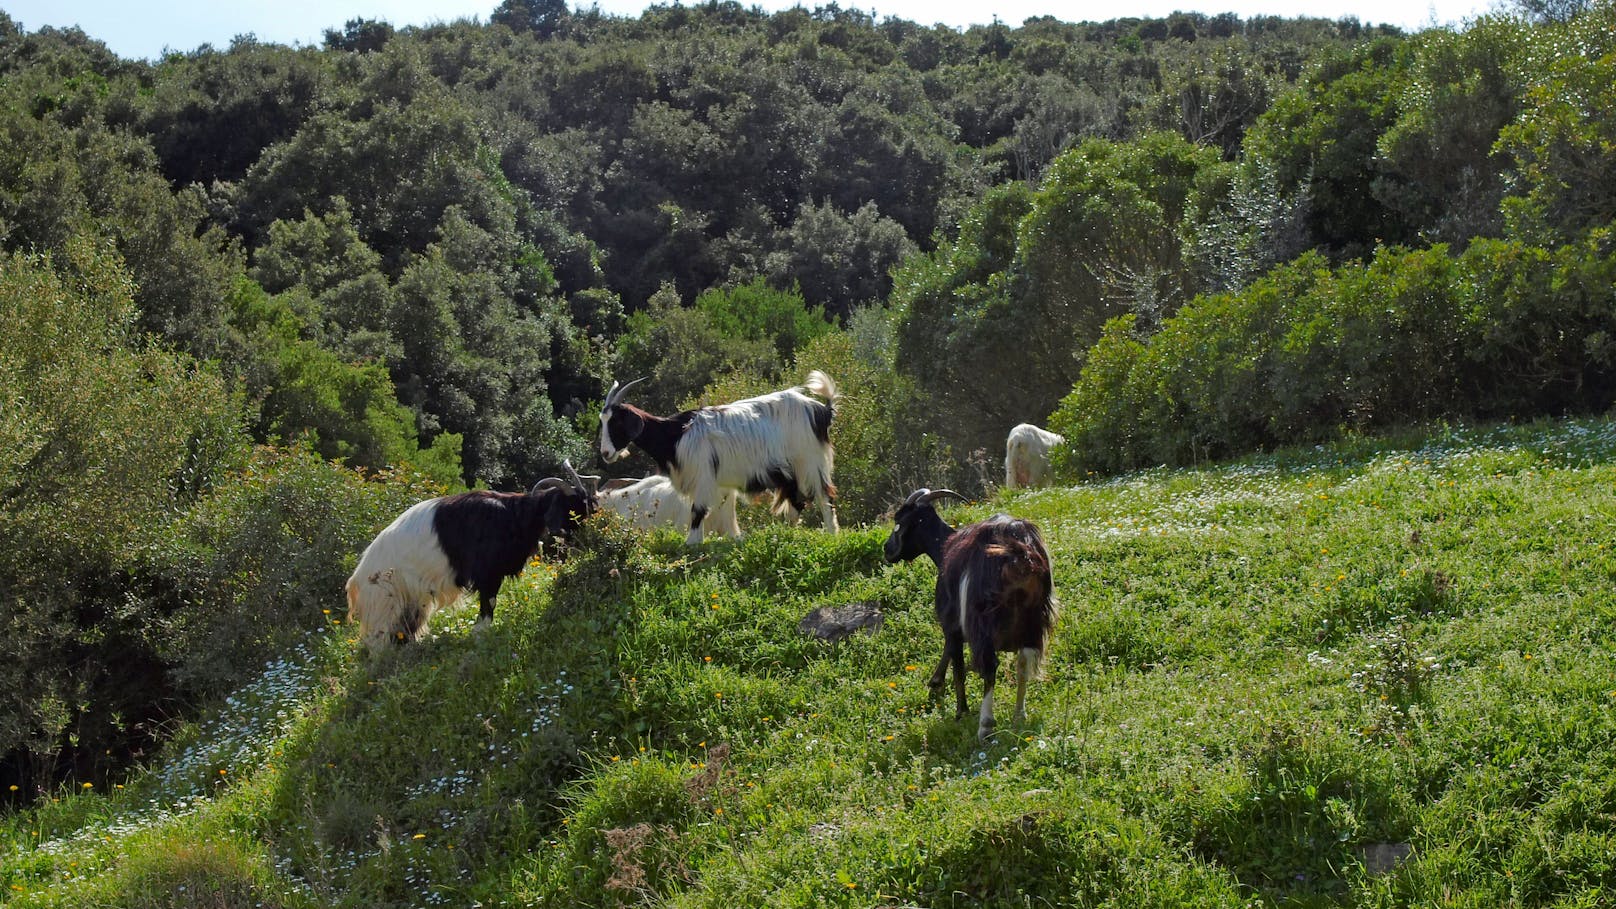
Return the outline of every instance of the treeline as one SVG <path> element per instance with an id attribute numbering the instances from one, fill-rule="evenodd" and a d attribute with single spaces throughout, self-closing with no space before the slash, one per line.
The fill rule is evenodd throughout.
<path id="1" fill-rule="evenodd" d="M 1188 15 L 1073 25 L 1046 18 L 954 31 L 829 6 L 767 14 L 729 2 L 657 7 L 634 20 L 572 10 L 559 0 L 505 0 L 488 22 L 400 29 L 360 19 L 327 32 L 322 47 L 288 48 L 251 40 L 128 62 L 77 30 L 28 30 L 0 12 L 0 288 L 10 328 L 0 339 L 6 394 L 0 421 L 0 683 L 23 693 L 0 719 L 0 780 L 30 789 L 70 772 L 89 779 L 157 738 L 162 719 L 225 689 L 303 631 L 341 620 L 340 580 L 362 542 L 405 503 L 465 483 L 517 488 L 556 471 L 563 456 L 591 463 L 596 405 L 610 379 L 649 375 L 636 400 L 659 411 L 736 398 L 828 370 L 845 392 L 835 431 L 843 519 L 868 520 L 916 484 L 982 490 L 997 478 L 1005 431 L 1019 421 L 1050 422 L 1073 441 L 1062 466 L 1077 473 L 1190 461 L 1411 419 L 1603 410 L 1614 395 L 1611 221 L 1616 218 L 1610 7 L 1565 3 L 1410 36 L 1346 21 Z"/>

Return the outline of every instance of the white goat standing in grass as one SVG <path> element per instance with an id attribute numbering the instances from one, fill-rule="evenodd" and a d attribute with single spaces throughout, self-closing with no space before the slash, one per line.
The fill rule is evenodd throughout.
<path id="1" fill-rule="evenodd" d="M 1005 465 L 1006 471 L 1005 487 L 1012 489 L 1042 485 L 1051 478 L 1050 453 L 1056 447 L 1065 443 L 1064 436 L 1040 428 L 1032 424 L 1022 423 L 1014 427 L 1007 436 Z"/>
<path id="2" fill-rule="evenodd" d="M 691 505 L 677 493 L 669 477 L 652 475 L 636 481 L 614 480 L 605 483 L 599 495 L 599 509 L 617 514 L 632 526 L 641 530 L 652 530 L 663 527 L 686 528 L 691 512 Z M 741 537 L 737 515 L 738 493 L 727 489 L 717 510 L 706 516 L 703 525 L 704 532 L 737 539 Z"/>

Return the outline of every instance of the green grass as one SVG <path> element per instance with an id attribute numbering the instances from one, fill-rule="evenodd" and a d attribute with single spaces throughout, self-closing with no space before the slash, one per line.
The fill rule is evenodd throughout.
<path id="1" fill-rule="evenodd" d="M 1598 420 L 1366 439 L 1193 470 L 1160 471 L 1012 496 L 947 514 L 957 524 L 1002 509 L 1039 522 L 1049 540 L 1064 611 L 1044 679 L 1029 689 L 1029 723 L 978 744 L 974 721 L 929 706 L 925 680 L 941 646 L 931 613 L 932 565 L 884 566 L 879 526 L 830 537 L 811 529 L 759 526 L 743 541 L 688 551 L 671 535 L 645 540 L 608 526 L 565 566 L 530 570 L 503 592 L 494 628 L 473 634 L 471 607 L 438 617 L 434 639 L 375 662 L 361 658 L 339 623 L 177 739 L 148 770 L 111 793 L 61 792 L 0 820 L 0 900 L 20 906 L 930 906 L 1607 906 L 1616 898 L 1616 607 L 1610 516 L 1616 513 L 1616 424 Z M 881 632 L 828 645 L 799 635 L 796 624 L 815 605 L 875 601 L 887 617 Z M 1407 843 L 1411 854 L 1388 874 L 1365 868 L 1365 847 Z"/>

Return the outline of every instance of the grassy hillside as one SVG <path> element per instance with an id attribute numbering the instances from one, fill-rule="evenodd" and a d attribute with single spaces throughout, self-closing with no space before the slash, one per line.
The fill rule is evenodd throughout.
<path id="1" fill-rule="evenodd" d="M 334 592 L 332 626 L 175 742 L 147 773 L 112 792 L 68 792 L 0 820 L 0 900 L 16 906 L 967 906 L 1520 905 L 1605 906 L 1616 892 L 1616 613 L 1610 516 L 1616 513 L 1616 424 L 1591 421 L 1438 433 L 1296 451 L 1207 469 L 1145 472 L 1114 481 L 1024 494 L 947 513 L 956 524 L 1002 508 L 1039 522 L 1050 540 L 1064 612 L 1045 680 L 1030 688 L 1028 724 L 979 745 L 973 721 L 928 709 L 925 679 L 941 645 L 930 614 L 931 564 L 882 565 L 883 527 L 827 535 L 773 526 L 689 553 L 670 536 L 647 543 L 607 528 L 560 570 L 540 566 L 506 589 L 493 629 L 472 634 L 473 608 L 439 617 L 434 640 L 373 664 L 357 657 Z M 799 634 L 796 623 L 815 605 L 877 602 L 886 626 L 832 645 Z M 1409 856 L 1388 873 L 1371 873 L 1365 859 L 1407 847 Z"/>

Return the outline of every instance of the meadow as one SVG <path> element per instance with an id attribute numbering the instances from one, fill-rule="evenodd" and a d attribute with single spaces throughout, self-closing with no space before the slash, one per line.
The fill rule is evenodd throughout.
<path id="1" fill-rule="evenodd" d="M 929 704 L 926 679 L 942 644 L 931 613 L 932 564 L 884 565 L 879 523 L 838 535 L 751 520 L 747 538 L 689 550 L 671 533 L 648 538 L 599 522 L 565 563 L 535 565 L 504 589 L 493 628 L 473 634 L 474 606 L 438 615 L 432 639 L 373 661 L 358 653 L 335 590 L 328 624 L 171 742 L 146 768 L 107 789 L 74 784 L 0 819 L 0 903 L 20 907 L 629 906 L 1609 906 L 1616 897 L 1616 663 L 1610 515 L 1616 514 L 1616 423 L 1595 419 L 1477 427 L 1451 426 L 1013 494 L 943 512 L 956 525 L 1002 509 L 1038 522 L 1049 540 L 1063 612 L 1043 679 L 1029 688 L 1029 720 L 979 744 L 973 720 Z M 875 603 L 886 618 L 880 630 L 829 643 L 798 632 L 798 623 L 814 606 Z"/>

